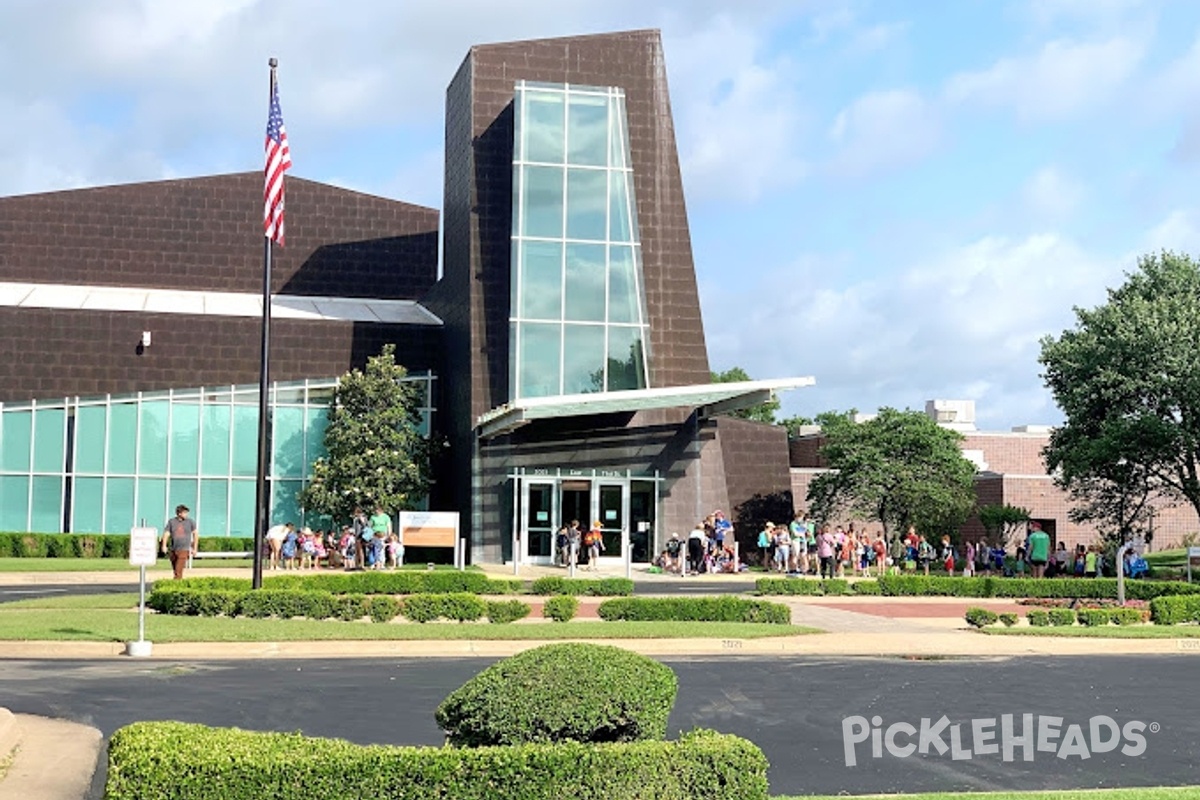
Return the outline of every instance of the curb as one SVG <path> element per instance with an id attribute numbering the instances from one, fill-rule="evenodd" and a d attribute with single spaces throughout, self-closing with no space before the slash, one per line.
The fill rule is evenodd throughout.
<path id="1" fill-rule="evenodd" d="M 20 726 L 14 715 L 6 708 L 0 707 L 0 763 L 12 756 L 19 746 L 22 734 Z"/>
<path id="2" fill-rule="evenodd" d="M 79 800 L 87 795 L 98 762 L 103 736 L 99 729 L 70 721 L 26 715 L 15 715 L 5 708 L 0 709 L 0 758 L 12 755 L 12 760 L 0 781 L 0 796 L 33 800 Z"/>

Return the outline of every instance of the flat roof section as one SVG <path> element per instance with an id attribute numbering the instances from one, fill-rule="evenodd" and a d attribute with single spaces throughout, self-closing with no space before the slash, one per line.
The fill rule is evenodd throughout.
<path id="1" fill-rule="evenodd" d="M 490 438 L 508 433 L 536 420 L 681 407 L 701 409 L 704 414 L 716 414 L 755 406 L 768 401 L 773 393 L 815 385 L 814 377 L 791 378 L 603 392 L 521 399 L 502 405 L 479 417 L 476 428 L 481 438 Z"/>
<path id="2" fill-rule="evenodd" d="M 262 313 L 262 295 L 245 293 L 27 283 L 0 282 L 0 307 L 40 308 L 236 317 L 260 317 Z M 434 326 L 442 326 L 442 320 L 416 301 L 384 299 L 274 295 L 271 308 L 273 318 Z"/>

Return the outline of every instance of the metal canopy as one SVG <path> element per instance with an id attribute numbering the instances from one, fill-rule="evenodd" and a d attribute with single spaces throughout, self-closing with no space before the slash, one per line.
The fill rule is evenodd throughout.
<path id="1" fill-rule="evenodd" d="M 476 430 L 481 438 L 490 438 L 508 433 L 536 420 L 681 407 L 699 409 L 703 415 L 727 412 L 755 406 L 767 401 L 775 392 L 811 386 L 816 382 L 812 377 L 791 378 L 603 392 L 521 399 L 500 406 L 477 418 Z"/>

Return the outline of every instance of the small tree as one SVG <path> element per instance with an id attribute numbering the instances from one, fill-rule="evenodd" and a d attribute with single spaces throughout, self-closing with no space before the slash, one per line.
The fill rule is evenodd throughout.
<path id="1" fill-rule="evenodd" d="M 780 399 L 773 397 L 766 402 L 753 407 L 731 411 L 728 415 L 744 419 L 772 424 L 776 422 L 775 415 L 781 405 Z M 726 383 L 751 381 L 750 376 L 741 367 L 734 367 L 723 372 L 711 372 L 711 379 L 712 383 Z"/>
<path id="2" fill-rule="evenodd" d="M 1013 539 L 1030 519 L 1030 512 L 1024 508 L 1004 504 L 983 506 L 979 508 L 978 515 L 981 523 L 992 541 L 1000 541 L 1007 550 Z"/>
<path id="3" fill-rule="evenodd" d="M 312 480 L 298 495 L 303 508 L 339 519 L 348 519 L 356 505 L 369 510 L 378 504 L 389 514 L 412 507 L 429 491 L 431 449 L 427 438 L 420 434 L 420 397 L 416 385 L 401 382 L 407 375 L 406 368 L 395 363 L 395 345 L 387 344 L 379 355 L 369 359 L 365 371 L 353 370 L 340 377 L 324 438 L 327 455 L 314 461 Z"/>

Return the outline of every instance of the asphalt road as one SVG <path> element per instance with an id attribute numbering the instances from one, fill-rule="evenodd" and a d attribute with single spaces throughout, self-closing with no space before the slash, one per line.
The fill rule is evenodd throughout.
<path id="1" fill-rule="evenodd" d="M 771 793 L 874 793 L 1196 784 L 1200 760 L 1200 718 L 1196 696 L 1197 656 L 942 660 L 774 658 L 667 659 L 680 678 L 680 693 L 668 728 L 673 733 L 701 726 L 741 735 L 760 745 L 770 761 Z M 431 713 L 440 701 L 489 662 L 485 659 L 410 660 L 278 660 L 176 664 L 134 661 L 73 662 L 0 661 L 0 705 L 19 712 L 68 718 L 97 726 L 106 734 L 135 720 L 171 719 L 263 730 L 294 731 L 367 743 L 442 744 Z M 1020 746 L 1011 764 L 992 754 L 954 760 L 954 750 L 938 756 L 936 743 L 926 755 L 872 757 L 870 740 L 854 747 L 855 764 L 848 767 L 842 723 L 848 716 L 881 717 L 883 730 L 898 722 L 920 727 L 922 717 L 962 723 L 962 749 L 973 749 L 971 720 L 1015 714 L 1019 728 L 1025 714 L 1062 716 L 1060 743 L 1070 739 L 1070 725 L 1081 724 L 1083 745 L 1091 746 L 1089 718 L 1106 714 L 1120 726 L 1145 722 L 1143 754 L 1125 756 L 1120 750 L 1059 758 L 1055 752 L 1034 751 L 1032 762 L 1023 761 Z M 935 738 L 952 747 L 952 733 L 945 729 Z M 100 798 L 103 776 L 99 773 L 92 792 Z M 1122 745 L 1136 749 L 1136 737 L 1123 736 Z"/>

